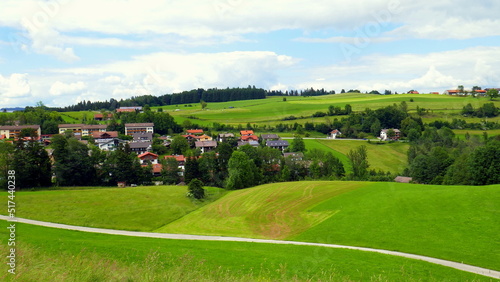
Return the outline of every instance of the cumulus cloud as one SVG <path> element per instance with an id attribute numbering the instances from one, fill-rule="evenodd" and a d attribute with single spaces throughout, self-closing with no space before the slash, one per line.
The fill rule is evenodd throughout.
<path id="1" fill-rule="evenodd" d="M 73 83 L 64 83 L 60 81 L 56 81 L 50 88 L 49 93 L 54 96 L 58 96 L 66 94 L 71 94 L 78 93 L 87 88 L 86 84 L 84 82 L 80 81 Z"/>
<path id="2" fill-rule="evenodd" d="M 31 91 L 31 87 L 28 78 L 28 74 L 14 73 L 7 77 L 0 75 L 0 96 L 3 98 L 16 98 L 23 97 L 29 95 Z"/>

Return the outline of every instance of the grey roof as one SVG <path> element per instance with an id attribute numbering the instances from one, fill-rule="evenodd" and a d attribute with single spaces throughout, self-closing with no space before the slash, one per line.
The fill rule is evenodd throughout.
<path id="1" fill-rule="evenodd" d="M 195 144 L 196 147 L 217 147 L 217 142 L 215 141 L 196 141 Z"/>
<path id="2" fill-rule="evenodd" d="M 150 133 L 143 132 L 139 133 L 134 133 L 133 135 L 133 139 L 136 140 L 140 140 L 145 138 L 149 140 L 152 140 L 153 138 L 153 133 Z"/>
<path id="3" fill-rule="evenodd" d="M 134 148 L 146 148 L 152 145 L 152 142 L 132 142 L 134 143 L 129 143 L 129 145 L 131 149 Z"/>
<path id="4" fill-rule="evenodd" d="M 279 136 L 276 134 L 262 134 L 261 137 L 263 139 L 279 139 Z"/>
<path id="5" fill-rule="evenodd" d="M 280 147 L 289 146 L 289 144 L 287 140 L 277 140 L 275 141 L 268 141 L 266 142 L 266 146 L 273 147 Z"/>
<path id="6" fill-rule="evenodd" d="M 259 146 L 259 142 L 252 140 L 248 141 L 238 141 L 237 143 L 238 147 L 246 145 L 250 145 L 255 147 Z"/>

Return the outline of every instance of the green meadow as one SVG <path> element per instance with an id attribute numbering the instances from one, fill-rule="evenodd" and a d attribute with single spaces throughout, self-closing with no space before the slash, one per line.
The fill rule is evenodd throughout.
<path id="1" fill-rule="evenodd" d="M 173 240 L 99 234 L 40 227 L 18 223 L 16 231 L 19 235 L 16 246 L 17 258 L 15 275 L 8 273 L 8 266 L 5 262 L 0 265 L 0 280 L 5 281 L 354 281 L 491 281 L 485 277 L 421 261 L 374 253 L 351 250 L 333 249 L 320 247 L 233 242 Z M 5 221 L 1 221 L 0 236 L 5 239 L 8 235 Z M 6 245 L 2 244 L 0 248 L 1 253 L 8 253 Z"/>
<path id="2" fill-rule="evenodd" d="M 183 186 L 157 186 L 141 187 L 92 189 L 80 190 L 66 190 L 22 191 L 16 193 L 18 206 L 16 212 L 17 217 L 29 218 L 44 221 L 91 227 L 143 231 L 148 231 L 156 229 L 183 216 L 220 197 L 226 192 L 222 189 L 206 187 L 208 197 L 203 201 L 195 201 L 186 197 L 187 188 Z M 6 200 L 1 205 L 1 214 L 5 214 L 6 209 Z"/>

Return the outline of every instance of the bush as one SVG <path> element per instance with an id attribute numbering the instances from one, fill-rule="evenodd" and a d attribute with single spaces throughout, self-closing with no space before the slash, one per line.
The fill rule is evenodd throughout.
<path id="1" fill-rule="evenodd" d="M 201 199 L 205 197 L 205 191 L 203 188 L 203 182 L 198 179 L 192 179 L 188 185 L 188 191 L 187 196 L 190 197 L 197 199 Z"/>

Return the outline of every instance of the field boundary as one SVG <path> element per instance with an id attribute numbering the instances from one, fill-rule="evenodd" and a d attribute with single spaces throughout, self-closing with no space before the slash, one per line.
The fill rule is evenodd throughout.
<path id="1" fill-rule="evenodd" d="M 217 241 L 241 242 L 276 244 L 311 246 L 334 248 L 347 249 L 380 253 L 390 255 L 425 261 L 431 263 L 453 268 L 464 271 L 493 278 L 500 279 L 500 271 L 483 268 L 466 264 L 450 261 L 419 255 L 387 250 L 350 246 L 331 244 L 304 242 L 258 239 L 235 237 L 213 236 L 198 235 L 178 234 L 158 233 L 116 230 L 110 229 L 94 228 L 70 225 L 47 222 L 40 221 L 21 218 L 11 218 L 7 216 L 0 215 L 0 220 L 8 220 L 11 222 L 16 222 L 47 227 L 86 232 L 116 235 L 165 239 L 186 240 Z"/>

